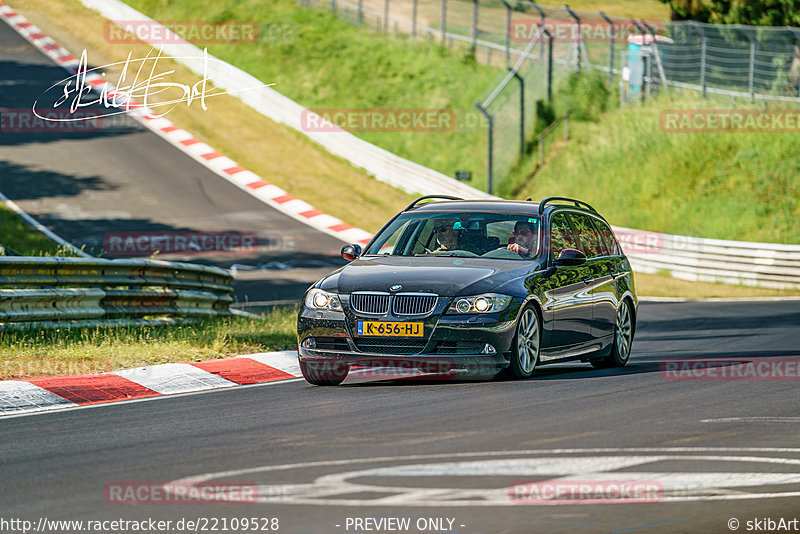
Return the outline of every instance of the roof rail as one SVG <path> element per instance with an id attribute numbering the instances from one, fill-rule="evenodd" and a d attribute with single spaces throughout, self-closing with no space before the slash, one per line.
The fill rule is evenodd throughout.
<path id="1" fill-rule="evenodd" d="M 415 207 L 420 201 L 428 199 L 434 199 L 439 198 L 437 199 L 454 200 L 463 200 L 462 198 L 445 195 L 427 195 L 418 198 L 405 208 L 403 211 L 407 211 Z"/>
<path id="2" fill-rule="evenodd" d="M 548 197 L 540 202 L 538 210 L 539 214 L 542 214 L 547 203 L 554 201 L 562 201 L 573 202 L 577 208 L 582 205 L 592 211 L 598 213 L 592 206 L 585 202 L 570 198 L 566 197 L 559 197 L 555 196 L 553 197 Z"/>

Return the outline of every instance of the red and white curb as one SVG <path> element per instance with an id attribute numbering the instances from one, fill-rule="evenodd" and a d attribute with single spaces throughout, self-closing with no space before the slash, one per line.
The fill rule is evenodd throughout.
<path id="1" fill-rule="evenodd" d="M 218 175 L 275 209 L 318 230 L 335 237 L 346 243 L 367 243 L 372 237 L 371 233 L 352 226 L 331 215 L 326 214 L 265 180 L 197 139 L 189 132 L 177 126 L 166 117 L 158 117 L 154 111 L 131 99 L 126 105 L 128 115 Z M 78 59 L 5 3 L 0 0 L 0 17 L 35 47 L 71 74 L 76 74 L 80 63 Z M 109 98 L 125 98 L 125 92 L 117 92 L 113 84 L 95 72 L 87 72 L 85 82 L 99 94 L 105 87 Z"/>
<path id="2" fill-rule="evenodd" d="M 111 372 L 76 376 L 34 378 L 23 380 L 0 381 L 0 416 L 15 415 L 121 401 L 170 395 L 293 379 L 301 376 L 296 351 L 279 351 L 191 363 L 172 363 Z"/>

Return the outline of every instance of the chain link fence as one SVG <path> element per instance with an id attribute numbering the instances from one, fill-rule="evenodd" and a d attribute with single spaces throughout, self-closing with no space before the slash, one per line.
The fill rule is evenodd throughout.
<path id="1" fill-rule="evenodd" d="M 298 0 L 301 4 L 323 7 L 353 24 L 366 26 L 378 32 L 397 32 L 471 52 L 479 62 L 506 69 L 478 100 L 476 106 L 487 118 L 486 165 L 487 191 L 499 194 L 509 194 L 516 187 L 506 179 L 526 152 L 537 151 L 535 132 L 537 101 L 549 101 L 554 87 L 573 72 L 596 70 L 606 73 L 609 84 L 620 84 L 621 104 L 644 100 L 659 91 L 673 87 L 696 91 L 704 97 L 709 93 L 756 100 L 800 103 L 800 28 L 783 28 L 708 24 L 624 18 L 594 12 L 542 5 L 526 0 Z"/>

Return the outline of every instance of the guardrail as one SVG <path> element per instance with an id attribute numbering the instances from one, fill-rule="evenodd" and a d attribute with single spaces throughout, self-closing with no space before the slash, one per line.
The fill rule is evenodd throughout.
<path id="1" fill-rule="evenodd" d="M 732 241 L 682 236 L 614 227 L 615 232 L 635 271 L 652 274 L 664 273 L 678 279 L 713 282 L 779 289 L 800 289 L 800 245 Z"/>
<path id="2" fill-rule="evenodd" d="M 116 260 L 38 257 L 0 257 L 0 328 L 119 325 L 159 323 L 165 320 L 190 319 L 231 314 L 230 306 L 232 299 L 231 274 L 225 270 L 210 266 L 153 260 Z"/>

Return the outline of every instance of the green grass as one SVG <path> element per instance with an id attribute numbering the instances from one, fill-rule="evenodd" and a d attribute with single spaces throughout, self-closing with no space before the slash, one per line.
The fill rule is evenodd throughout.
<path id="1" fill-rule="evenodd" d="M 26 378 L 40 376 L 54 376 L 84 374 L 166 363 L 200 361 L 266 351 L 296 348 L 296 308 L 278 308 L 269 313 L 262 319 L 235 316 L 205 320 L 193 324 L 174 326 L 57 329 L 6 331 L 0 338 L 0 380 Z"/>
<path id="2" fill-rule="evenodd" d="M 14 252 L 26 256 L 73 256 L 72 252 L 57 244 L 38 231 L 29 226 L 22 218 L 4 205 L 0 203 L 0 227 L 2 231 L 0 235 L 0 245 L 13 249 L 6 254 Z"/>
<path id="3" fill-rule="evenodd" d="M 682 235 L 749 241 L 800 243 L 800 146 L 796 133 L 668 133 L 662 130 L 660 120 L 662 111 L 680 109 L 719 109 L 733 107 L 730 98 L 702 100 L 695 92 L 665 95 L 647 105 L 613 109 L 598 114 L 598 121 L 570 121 L 570 141 L 561 144 L 542 168 L 517 197 L 542 198 L 551 195 L 572 196 L 589 202 L 615 225 Z M 511 182 L 522 181 L 535 165 L 535 154 L 521 164 Z M 753 107 L 742 99 L 734 106 L 739 109 Z"/>
<path id="4" fill-rule="evenodd" d="M 484 152 L 475 148 L 484 145 L 485 129 L 466 127 L 467 115 L 471 119 L 479 118 L 474 103 L 496 78 L 501 69 L 478 64 L 470 54 L 449 51 L 434 42 L 414 41 L 402 35 L 377 35 L 368 29 L 355 27 L 335 17 L 326 10 L 304 7 L 291 0 L 246 0 L 232 5 L 210 0 L 180 0 L 167 3 L 159 0 L 132 0 L 128 4 L 158 20 L 254 21 L 260 25 L 264 37 L 258 43 L 208 44 L 210 53 L 246 71 L 266 83 L 274 83 L 275 90 L 312 109 L 343 109 L 399 108 L 445 110 L 453 111 L 460 121 L 453 131 L 432 131 L 352 132 L 358 136 L 399 155 L 452 176 L 456 169 L 481 170 L 484 165 Z"/>

